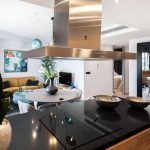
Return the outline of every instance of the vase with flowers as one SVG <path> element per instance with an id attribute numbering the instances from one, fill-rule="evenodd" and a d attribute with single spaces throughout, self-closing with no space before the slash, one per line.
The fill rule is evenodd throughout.
<path id="1" fill-rule="evenodd" d="M 8 149 L 9 143 L 10 145 L 11 137 L 11 132 L 12 132 L 10 123 L 9 122 L 7 119 L 4 119 L 6 114 L 9 110 L 9 94 L 8 92 L 4 93 L 2 87 L 2 78 L 0 73 L 0 150 L 4 150 Z"/>
<path id="2" fill-rule="evenodd" d="M 58 92 L 58 88 L 59 87 L 55 86 L 54 82 L 56 77 L 58 77 L 58 74 L 56 70 L 55 69 L 55 62 L 52 58 L 46 57 L 42 59 L 42 65 L 39 72 L 41 73 L 44 78 L 44 80 L 46 87 L 46 92 L 51 95 L 53 95 L 57 93 Z"/>

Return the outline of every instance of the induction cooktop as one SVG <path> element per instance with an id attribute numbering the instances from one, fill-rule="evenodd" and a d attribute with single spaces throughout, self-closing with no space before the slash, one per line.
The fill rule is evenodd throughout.
<path id="1" fill-rule="evenodd" d="M 113 133 L 121 129 L 121 128 L 116 126 L 112 127 L 113 126 L 109 127 L 97 120 L 99 119 L 97 118 L 87 116 L 82 120 L 80 120 L 69 113 L 64 111 L 58 110 L 60 111 L 53 110 L 48 114 L 44 116 L 40 119 L 40 121 L 47 129 L 62 145 L 66 150 L 71 150 L 76 149 L 86 144 L 101 138 L 105 136 Z"/>

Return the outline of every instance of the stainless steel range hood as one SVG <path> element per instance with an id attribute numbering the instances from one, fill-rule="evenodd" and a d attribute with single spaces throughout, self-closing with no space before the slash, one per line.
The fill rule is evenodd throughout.
<path id="1" fill-rule="evenodd" d="M 41 48 L 28 51 L 23 54 L 24 59 L 25 58 L 39 58 L 47 56 L 62 59 L 133 59 L 137 58 L 135 53 L 119 52 L 115 52 L 103 50 L 100 50 L 101 36 L 101 31 L 102 9 L 102 0 L 55 0 L 54 14 L 53 31 L 53 37 L 54 46 L 46 46 Z"/>
<path id="2" fill-rule="evenodd" d="M 24 58 L 36 58 L 38 59 L 46 56 L 53 57 L 57 59 L 70 59 L 87 60 L 92 60 L 109 59 L 135 59 L 136 57 L 135 53 L 123 52 L 104 51 L 103 51 L 91 49 L 72 48 L 58 47 L 54 47 L 46 46 L 41 48 L 40 48 L 29 51 L 24 53 Z"/>

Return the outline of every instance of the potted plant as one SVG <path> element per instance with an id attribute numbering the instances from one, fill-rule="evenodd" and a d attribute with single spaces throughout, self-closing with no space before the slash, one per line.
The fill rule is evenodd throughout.
<path id="1" fill-rule="evenodd" d="M 9 93 L 7 92 L 8 93 L 3 93 L 2 84 L 2 78 L 0 73 L 0 150 L 6 150 L 8 147 L 10 143 L 11 139 L 11 126 L 8 120 L 6 119 L 4 119 L 4 118 L 6 114 L 9 110 Z"/>
<path id="2" fill-rule="evenodd" d="M 55 95 L 53 94 L 57 93 L 58 89 L 58 87 L 54 85 L 54 81 L 55 77 L 58 77 L 58 74 L 56 70 L 55 72 L 55 63 L 53 59 L 48 57 L 46 57 L 42 59 L 42 67 L 41 67 L 39 72 L 41 73 L 44 78 L 44 80 L 46 84 L 47 88 L 46 86 L 46 92 L 52 95 Z"/>

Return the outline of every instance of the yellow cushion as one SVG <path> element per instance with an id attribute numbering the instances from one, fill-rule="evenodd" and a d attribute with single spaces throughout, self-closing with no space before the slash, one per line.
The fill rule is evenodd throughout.
<path id="1" fill-rule="evenodd" d="M 4 89 L 3 90 L 4 92 L 8 92 L 13 93 L 19 90 L 21 88 L 17 87 L 12 87 Z"/>
<path id="2" fill-rule="evenodd" d="M 11 87 L 17 87 L 18 85 L 18 78 L 4 78 L 1 80 L 5 81 L 9 81 Z"/>
<path id="3" fill-rule="evenodd" d="M 35 80 L 35 77 L 20 77 L 19 79 L 18 77 L 19 86 L 25 86 L 28 80 Z"/>
<path id="4" fill-rule="evenodd" d="M 19 88 L 22 88 L 24 90 L 33 90 L 41 88 L 38 86 L 22 86 Z"/>
<path id="5" fill-rule="evenodd" d="M 38 87 L 41 88 L 43 88 L 43 83 L 38 83 Z"/>

